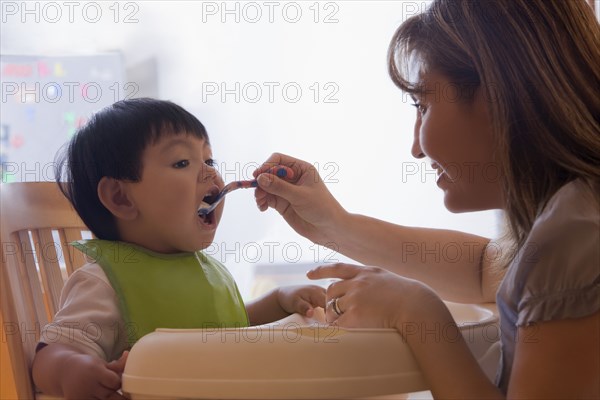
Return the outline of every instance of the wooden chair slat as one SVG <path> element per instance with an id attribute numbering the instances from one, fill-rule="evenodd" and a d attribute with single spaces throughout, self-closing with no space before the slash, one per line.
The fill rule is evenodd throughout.
<path id="1" fill-rule="evenodd" d="M 64 284 L 64 280 L 59 261 L 59 256 L 62 252 L 60 244 L 55 242 L 51 229 L 45 228 L 36 230 L 35 241 L 37 260 L 39 269 L 47 296 L 51 317 L 57 312 L 59 308 L 60 295 Z M 56 245 L 59 245 L 59 251 L 57 251 Z"/>
<path id="2" fill-rule="evenodd" d="M 81 229 L 71 228 L 66 228 L 61 230 L 61 233 L 65 238 L 63 250 L 65 255 L 69 256 L 64 258 L 70 260 L 72 270 L 70 272 L 68 268 L 69 275 L 76 269 L 86 264 L 87 262 L 84 255 L 79 251 L 69 244 L 72 242 L 77 241 L 82 239 L 82 233 Z"/>
<path id="3" fill-rule="evenodd" d="M 0 190 L 1 230 L 1 255 L 0 304 L 3 322 L 2 339 L 7 343 L 17 391 L 18 399 L 35 399 L 36 395 L 31 380 L 30 369 L 41 330 L 51 319 L 58 308 L 61 290 L 68 275 L 85 263 L 85 258 L 66 243 L 81 239 L 81 231 L 87 229 L 54 182 L 18 183 L 2 184 Z M 64 259 L 65 270 L 60 267 Z M 52 231 L 57 231 L 58 239 Z"/>

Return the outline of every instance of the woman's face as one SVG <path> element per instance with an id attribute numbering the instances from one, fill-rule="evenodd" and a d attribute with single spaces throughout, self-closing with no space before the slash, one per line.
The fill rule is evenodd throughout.
<path id="1" fill-rule="evenodd" d="M 498 208 L 503 208 L 500 180 L 500 169 L 495 157 L 495 147 L 492 134 L 492 126 L 488 110 L 487 98 L 480 87 L 476 89 L 473 101 L 469 101 L 465 93 L 461 94 L 461 88 L 438 73 L 426 73 L 419 76 L 424 89 L 423 93 L 414 96 L 417 112 L 412 153 L 416 158 L 428 157 L 438 173 L 437 184 L 445 193 L 444 201 L 447 209 L 453 212 L 477 211 Z"/>

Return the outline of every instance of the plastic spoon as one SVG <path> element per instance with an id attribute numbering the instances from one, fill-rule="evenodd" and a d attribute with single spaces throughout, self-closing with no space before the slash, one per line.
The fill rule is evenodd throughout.
<path id="1" fill-rule="evenodd" d="M 233 181 L 229 183 L 215 196 L 210 199 L 211 203 L 208 203 L 203 201 L 197 212 L 199 216 L 205 216 L 212 212 L 228 193 L 241 188 L 254 188 L 258 186 L 256 179 L 252 180 Z M 293 170 L 288 167 L 282 166 L 276 166 L 267 171 L 267 173 L 275 173 L 278 177 L 282 178 L 286 177 L 291 178 L 293 177 Z"/>

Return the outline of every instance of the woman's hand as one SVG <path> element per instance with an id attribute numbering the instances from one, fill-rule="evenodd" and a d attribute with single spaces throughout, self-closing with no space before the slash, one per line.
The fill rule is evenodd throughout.
<path id="1" fill-rule="evenodd" d="M 289 314 L 298 313 L 309 318 L 313 316 L 315 307 L 320 307 L 325 308 L 326 295 L 323 287 L 312 285 L 303 285 L 301 286 L 287 286 L 278 288 L 277 297 L 280 307 Z"/>
<path id="2" fill-rule="evenodd" d="M 328 233 L 334 231 L 337 223 L 346 213 L 326 187 L 314 166 L 308 163 L 286 155 L 275 153 L 268 158 L 254 173 L 259 185 L 255 192 L 256 202 L 259 209 L 264 212 L 268 207 L 276 209 L 284 218 L 289 225 L 301 235 L 306 237 L 316 243 L 327 246 L 334 236 Z M 277 165 L 284 165 L 294 170 L 294 177 L 289 182 L 272 174 L 265 172 Z"/>
<path id="3" fill-rule="evenodd" d="M 405 278 L 380 268 L 374 267 L 365 267 L 354 265 L 339 263 L 318 267 L 308 272 L 307 276 L 312 279 L 338 278 L 342 280 L 332 283 L 327 290 L 327 298 L 326 317 L 328 322 L 334 322 L 342 326 L 351 327 L 390 328 L 398 329 L 401 333 L 407 324 L 416 323 L 415 314 L 420 320 L 427 312 L 427 304 L 442 303 L 438 296 L 428 287 L 420 282 Z M 337 308 L 341 315 L 337 314 L 334 309 L 333 301 L 337 301 Z"/>
<path id="4" fill-rule="evenodd" d="M 435 398 L 502 398 L 501 393 L 486 377 L 465 342 L 459 328 L 445 305 L 433 290 L 420 282 L 408 279 L 376 267 L 363 267 L 345 264 L 332 264 L 318 267 L 307 274 L 310 279 L 338 278 L 343 280 L 333 283 L 327 290 L 328 304 L 326 312 L 327 320 L 346 327 L 395 328 L 402 336 L 404 341 L 409 347 Z M 333 303 L 336 298 L 339 316 L 335 313 Z"/>

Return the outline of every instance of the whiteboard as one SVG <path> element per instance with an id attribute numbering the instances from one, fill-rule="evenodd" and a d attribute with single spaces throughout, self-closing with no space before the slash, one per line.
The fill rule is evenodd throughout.
<path id="1" fill-rule="evenodd" d="M 119 52 L 85 56 L 36 56 L 4 55 L 0 56 L 1 89 L 0 138 L 0 159 L 2 183 L 19 182 L 50 181 L 54 180 L 54 161 L 57 152 L 90 117 L 95 112 L 119 100 L 135 96 L 138 90 L 130 83 L 124 83 L 125 75 L 123 58 Z"/>

